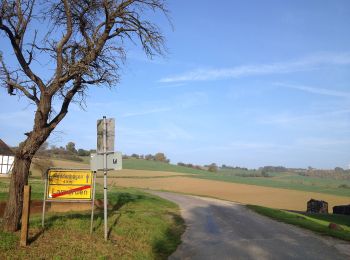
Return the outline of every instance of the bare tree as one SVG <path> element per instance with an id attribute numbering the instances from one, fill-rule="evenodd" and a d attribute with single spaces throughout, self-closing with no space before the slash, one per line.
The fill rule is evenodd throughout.
<path id="1" fill-rule="evenodd" d="M 162 12 L 167 18 L 166 0 L 15 0 L 0 0 L 0 28 L 1 42 L 8 40 L 17 61 L 16 67 L 9 63 L 5 56 L 0 54 L 0 86 L 7 88 L 8 95 L 19 95 L 24 97 L 36 106 L 32 131 L 25 133 L 26 139 L 17 150 L 11 178 L 8 201 L 4 216 L 4 228 L 8 231 L 15 231 L 19 229 L 22 210 L 23 187 L 28 183 L 28 175 L 32 158 L 51 133 L 67 114 L 69 106 L 72 102 L 82 102 L 87 89 L 91 86 L 115 86 L 119 81 L 119 69 L 125 57 L 124 47 L 130 41 L 135 44 L 140 43 L 145 53 L 150 57 L 157 54 L 163 54 L 164 48 L 164 39 L 158 27 L 150 20 L 155 12 Z M 60 109 L 54 112 L 52 104 L 59 104 Z M 39 71 L 33 68 L 45 63 Z M 49 66 L 50 70 L 45 70 L 45 66 Z M 51 71 L 52 75 L 46 76 Z"/>

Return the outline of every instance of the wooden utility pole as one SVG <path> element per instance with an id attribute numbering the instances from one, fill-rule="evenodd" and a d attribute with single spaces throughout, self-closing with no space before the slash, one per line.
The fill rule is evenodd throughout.
<path id="1" fill-rule="evenodd" d="M 31 190 L 31 186 L 29 185 L 25 185 L 24 188 L 23 208 L 22 215 L 21 235 L 20 242 L 20 246 L 27 246 L 28 236 L 28 228 L 29 220 L 30 204 Z"/>

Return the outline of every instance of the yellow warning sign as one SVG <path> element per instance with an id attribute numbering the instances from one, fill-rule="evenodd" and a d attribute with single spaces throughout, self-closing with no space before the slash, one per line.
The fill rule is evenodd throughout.
<path id="1" fill-rule="evenodd" d="M 91 171 L 87 170 L 72 170 L 50 169 L 48 174 L 47 199 L 52 200 L 91 200 L 92 196 L 92 182 L 93 176 Z"/>
<path id="2" fill-rule="evenodd" d="M 49 170 L 48 174 L 48 178 L 49 184 L 60 184 L 71 185 L 85 185 L 92 184 L 92 172 L 89 170 Z"/>

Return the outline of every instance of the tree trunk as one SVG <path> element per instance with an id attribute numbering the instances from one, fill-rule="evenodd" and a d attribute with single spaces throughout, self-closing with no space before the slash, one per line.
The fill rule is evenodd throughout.
<path id="1" fill-rule="evenodd" d="M 33 157 L 40 147 L 46 140 L 50 134 L 52 130 L 48 128 L 42 127 L 45 121 L 41 120 L 41 117 L 39 117 L 40 113 L 36 112 L 35 124 L 32 132 L 28 133 L 28 138 L 21 144 L 16 152 L 16 154 L 12 171 L 10 184 L 9 191 L 9 195 L 6 206 L 4 214 L 3 222 L 4 230 L 11 232 L 19 230 L 20 226 L 20 222 L 22 214 L 24 185 L 28 184 L 29 171 L 32 160 Z"/>
<path id="2" fill-rule="evenodd" d="M 42 93 L 40 100 L 40 103 L 34 117 L 34 126 L 32 131 L 25 134 L 29 137 L 22 143 L 21 143 L 16 153 L 14 164 L 12 172 L 9 190 L 9 195 L 5 209 L 3 222 L 4 230 L 11 232 L 19 231 L 22 211 L 24 185 L 28 184 L 29 171 L 32 159 L 42 144 L 46 141 L 50 134 L 59 122 L 63 119 L 67 112 L 63 113 L 58 121 L 53 125 L 48 125 L 47 122 L 51 109 L 51 96 L 46 93 Z M 68 108 L 69 102 L 67 106 Z"/>
<path id="3" fill-rule="evenodd" d="M 20 221 L 22 214 L 23 198 L 23 194 L 24 186 L 28 184 L 28 179 L 30 166 L 32 157 L 19 158 L 16 154 L 14 165 L 12 172 L 9 190 L 9 196 L 6 207 L 3 220 L 4 222 L 4 229 L 7 231 L 12 232 L 16 231 L 20 229 Z"/>

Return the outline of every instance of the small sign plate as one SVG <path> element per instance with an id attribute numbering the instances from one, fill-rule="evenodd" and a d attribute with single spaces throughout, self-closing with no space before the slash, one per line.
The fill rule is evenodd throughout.
<path id="1" fill-rule="evenodd" d="M 116 153 L 108 154 L 107 155 L 107 170 L 121 170 L 122 168 L 122 153 L 120 152 L 114 152 Z M 90 165 L 91 171 L 105 170 L 104 169 L 104 164 L 103 159 L 104 161 L 104 155 L 102 154 L 91 154 Z"/>

